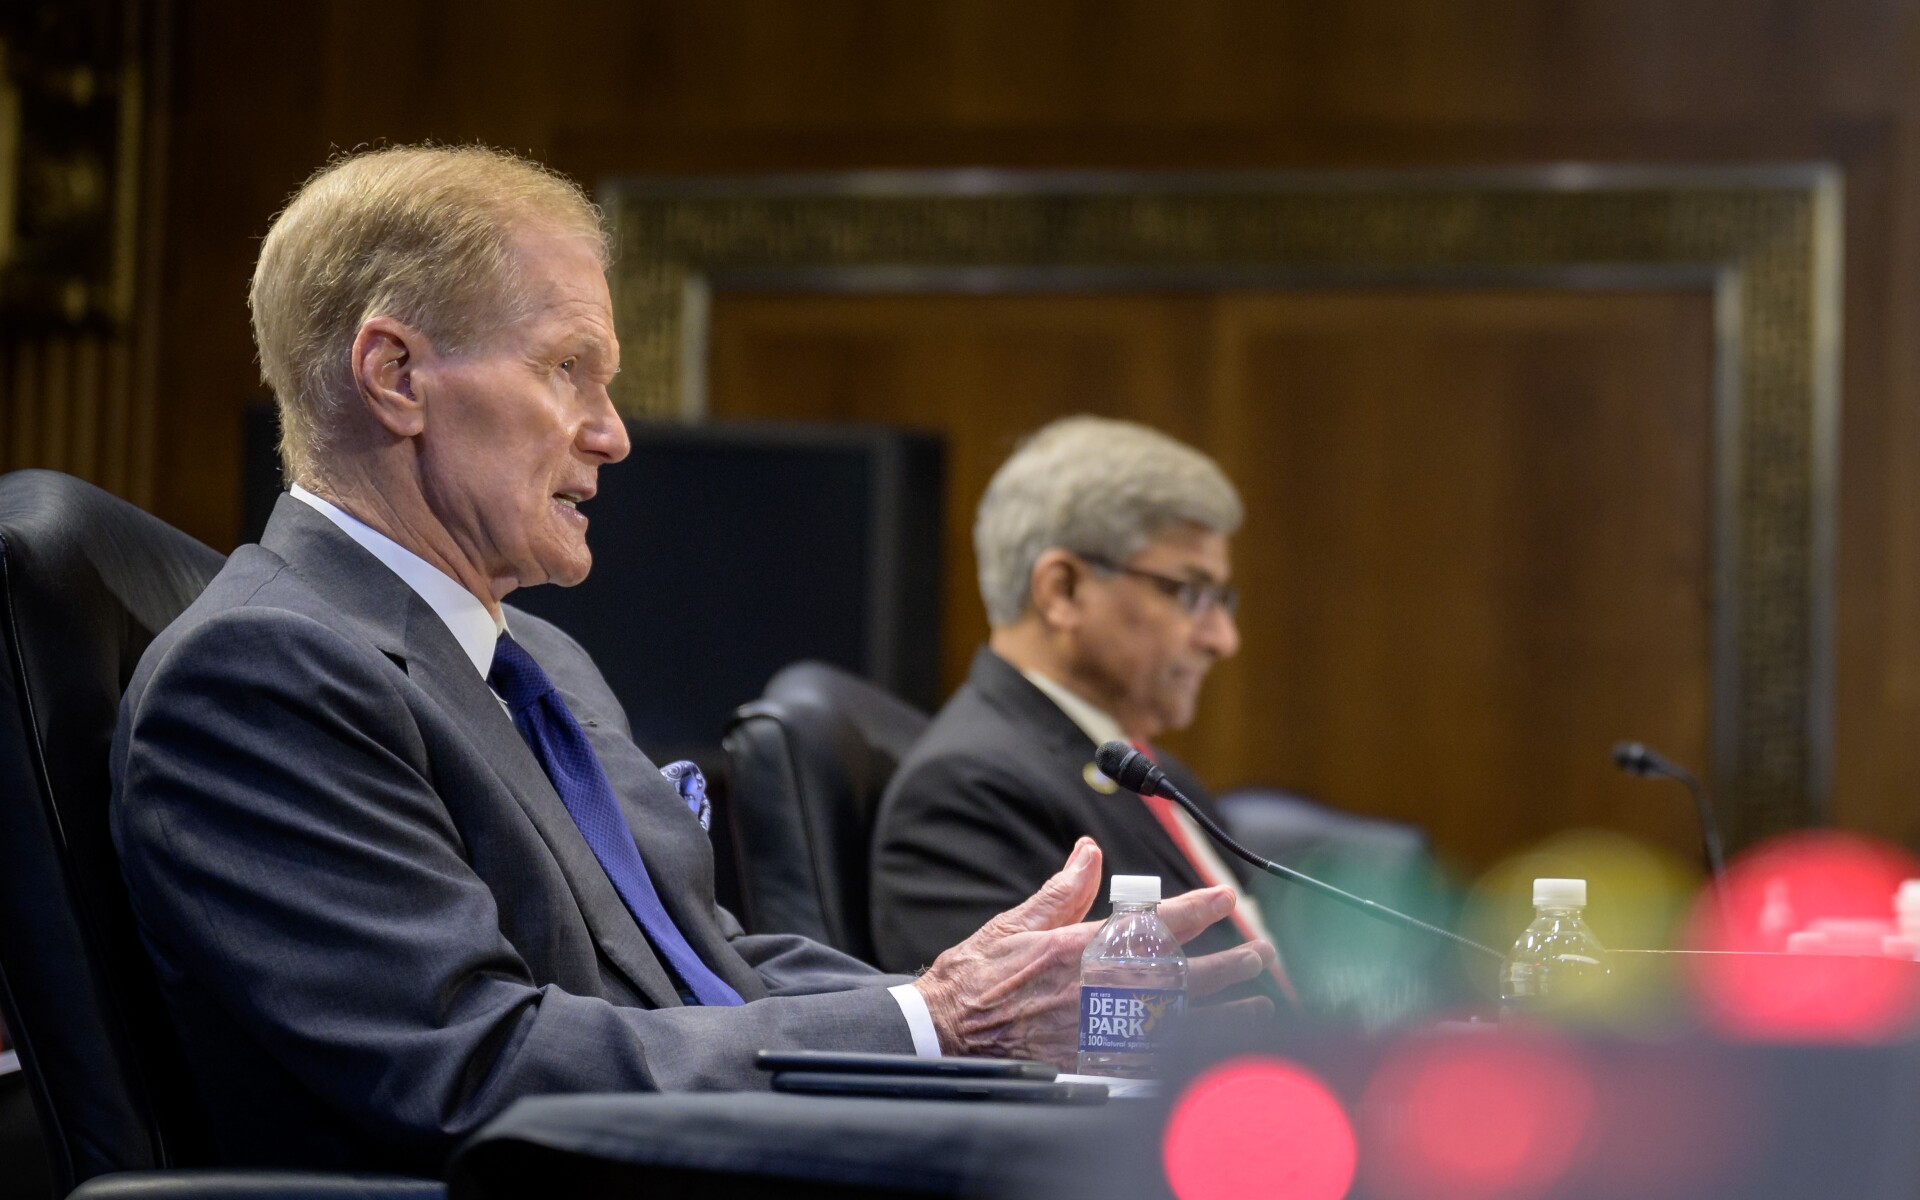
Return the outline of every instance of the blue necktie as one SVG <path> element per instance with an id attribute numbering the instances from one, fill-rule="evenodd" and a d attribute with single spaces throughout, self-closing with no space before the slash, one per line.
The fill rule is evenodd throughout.
<path id="1" fill-rule="evenodd" d="M 488 681 L 506 703 L 516 727 L 531 749 L 622 900 L 657 951 L 665 957 L 678 978 L 700 1005 L 742 1005 L 741 996 L 701 961 L 661 903 L 604 770 L 580 726 L 541 667 L 504 631 L 498 640 Z"/>

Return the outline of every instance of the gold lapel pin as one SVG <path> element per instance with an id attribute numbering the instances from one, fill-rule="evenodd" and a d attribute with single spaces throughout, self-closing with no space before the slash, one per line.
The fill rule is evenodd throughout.
<path id="1" fill-rule="evenodd" d="M 1104 795 L 1111 795 L 1118 791 L 1118 785 L 1102 773 L 1094 762 L 1087 762 L 1083 768 L 1082 775 L 1085 782 L 1092 790 Z"/>

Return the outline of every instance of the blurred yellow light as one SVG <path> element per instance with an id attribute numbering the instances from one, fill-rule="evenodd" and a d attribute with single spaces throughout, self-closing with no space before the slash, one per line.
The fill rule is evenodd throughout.
<path id="1" fill-rule="evenodd" d="M 1681 941 L 1686 918 L 1701 883 L 1699 871 L 1667 852 L 1608 831 L 1578 830 L 1556 835 L 1492 867 L 1472 886 L 1460 925 L 1467 936 L 1503 951 L 1511 946 L 1533 919 L 1532 880 L 1545 877 L 1586 879 L 1588 898 L 1583 918 L 1608 951 L 1673 949 Z M 1679 1009 L 1681 991 L 1671 969 L 1656 956 L 1610 954 L 1611 981 L 1574 1018 L 1627 1029 L 1644 1030 L 1663 1026 Z M 1489 999 L 1498 996 L 1498 970 L 1482 968 L 1473 974 Z"/>

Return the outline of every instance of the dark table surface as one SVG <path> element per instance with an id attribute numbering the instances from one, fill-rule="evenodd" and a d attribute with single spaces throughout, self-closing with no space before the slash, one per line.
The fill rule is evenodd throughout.
<path id="1" fill-rule="evenodd" d="M 1003 1196 L 1029 1194 L 1058 1167 L 1063 1149 L 1108 1136 L 1129 1114 L 1126 1100 L 1093 1107 L 985 1102 L 872 1099 L 756 1093 L 559 1096 L 521 1100 L 461 1149 L 451 1168 L 449 1200 L 498 1200 L 521 1195 L 636 1196 L 723 1185 L 748 1195 L 757 1180 L 778 1196 Z"/>

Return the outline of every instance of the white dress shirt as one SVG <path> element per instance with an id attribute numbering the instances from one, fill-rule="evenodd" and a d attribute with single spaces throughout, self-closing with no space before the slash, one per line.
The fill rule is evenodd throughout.
<path id="1" fill-rule="evenodd" d="M 318 511 L 396 574 L 440 617 L 483 679 L 489 675 L 498 637 L 507 630 L 504 613 L 497 620 L 482 602 L 450 576 L 385 535 L 326 500 L 295 484 L 290 489 L 291 496 Z M 889 989 L 903 1013 L 917 1054 L 930 1057 L 941 1054 L 937 1033 L 923 995 L 910 983 Z"/>

